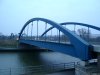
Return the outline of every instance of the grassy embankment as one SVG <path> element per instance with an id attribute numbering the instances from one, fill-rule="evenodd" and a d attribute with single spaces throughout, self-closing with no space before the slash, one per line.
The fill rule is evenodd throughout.
<path id="1" fill-rule="evenodd" d="M 8 39 L 4 40 L 0 40 L 0 47 L 3 48 L 17 48 L 18 44 L 18 41 L 13 39 Z"/>

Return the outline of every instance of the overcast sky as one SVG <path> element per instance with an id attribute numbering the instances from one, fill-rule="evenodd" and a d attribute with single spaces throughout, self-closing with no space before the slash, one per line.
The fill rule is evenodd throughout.
<path id="1" fill-rule="evenodd" d="M 2 32 L 4 34 L 16 33 L 16 34 L 19 33 L 22 27 L 25 23 L 27 21 L 32 18 L 38 17 L 45 18 L 52 20 L 58 23 L 63 22 L 70 22 L 68 21 L 80 22 L 94 25 L 100 27 L 100 0 L 0 0 L 0 32 Z"/>

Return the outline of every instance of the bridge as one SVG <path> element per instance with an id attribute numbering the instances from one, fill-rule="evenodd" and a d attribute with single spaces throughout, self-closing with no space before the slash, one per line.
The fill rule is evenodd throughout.
<path id="1" fill-rule="evenodd" d="M 50 50 L 59 52 L 70 55 L 74 57 L 76 57 L 84 61 L 86 61 L 97 57 L 97 52 L 100 52 L 100 48 L 99 46 L 100 44 L 100 40 L 96 41 L 95 40 L 94 38 L 91 38 L 91 34 L 90 29 L 98 31 L 100 33 L 99 30 L 100 32 L 100 27 L 98 27 L 91 25 L 82 23 L 72 22 L 57 23 L 53 21 L 43 18 L 33 18 L 31 19 L 25 23 L 25 24 L 22 28 L 19 34 L 19 44 L 24 44 L 34 46 L 41 48 L 49 49 Z M 75 30 L 78 28 L 80 27 L 84 27 L 88 29 L 78 29 L 79 33 Z M 71 30 L 67 28 L 72 27 L 70 28 L 74 30 Z M 99 40 L 100 36 L 100 35 L 97 37 Z"/>

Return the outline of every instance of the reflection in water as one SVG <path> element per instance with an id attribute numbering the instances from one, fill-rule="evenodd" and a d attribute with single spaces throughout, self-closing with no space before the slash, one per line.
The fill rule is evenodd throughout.
<path id="1" fill-rule="evenodd" d="M 68 55 L 56 52 L 0 52 L 0 69 L 7 69 L 7 71 L 3 70 L 2 71 L 3 74 L 2 75 L 5 73 L 7 73 L 4 75 L 8 75 L 9 72 L 10 74 L 10 69 L 11 67 L 11 71 L 12 75 L 19 75 L 22 71 L 22 69 L 25 73 L 27 70 L 27 66 L 32 66 L 47 65 L 58 64 L 62 63 L 75 62 L 80 61 L 79 59 L 69 56 Z M 62 72 L 60 73 L 58 74 L 60 75 L 66 75 L 66 72 Z M 1 75 L 1 71 L 0 73 Z M 71 71 L 70 73 L 72 73 Z"/>
<path id="2" fill-rule="evenodd" d="M 19 57 L 20 62 L 24 65 L 22 66 L 32 66 L 41 65 L 42 64 L 41 61 L 40 56 L 40 52 L 25 52 L 23 53 L 19 53 L 19 54 L 20 59 Z"/>
<path id="3" fill-rule="evenodd" d="M 0 68 L 8 68 L 12 67 L 10 68 L 20 67 L 31 66 L 35 66 L 47 64 L 56 64 L 63 63 L 74 62 L 81 61 L 79 59 L 69 56 L 68 55 L 56 52 L 1 52 L 0 55 Z"/>
<path id="4" fill-rule="evenodd" d="M 40 53 L 40 56 L 43 63 L 48 64 L 52 64 L 50 63 L 55 64 L 63 63 L 74 62 L 79 62 L 80 60 L 76 58 L 72 57 L 68 55 L 57 52 L 44 52 Z"/>

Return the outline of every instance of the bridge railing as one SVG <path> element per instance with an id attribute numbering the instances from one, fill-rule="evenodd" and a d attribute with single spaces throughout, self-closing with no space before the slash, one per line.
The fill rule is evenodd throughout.
<path id="1" fill-rule="evenodd" d="M 72 63 L 65 63 L 57 64 L 47 65 L 33 66 L 24 67 L 18 68 L 2 69 L 0 69 L 0 75 L 31 75 L 32 74 L 37 75 L 41 74 L 39 75 L 46 74 L 56 72 L 69 69 L 74 69 L 75 67 L 75 62 L 70 62 Z"/>
<path id="2" fill-rule="evenodd" d="M 21 37 L 21 39 L 30 40 L 41 41 L 50 42 L 63 43 L 71 44 L 70 40 L 66 37 L 68 36 L 64 36 L 60 37 L 62 36 L 59 37 L 55 35 L 56 36 L 49 36 L 43 37 L 39 36 L 37 39 L 37 36 L 34 36 L 30 37 L 32 36 L 27 36 Z M 97 35 L 92 35 L 95 37 L 88 37 L 88 35 L 83 36 L 85 37 L 78 35 L 79 36 L 83 39 L 91 44 L 98 44 L 96 45 L 100 44 L 100 37 L 99 33 L 97 37 Z"/>
<path id="3" fill-rule="evenodd" d="M 52 42 L 61 43 L 65 43 L 70 44 L 70 40 L 65 36 L 60 37 L 62 36 L 59 37 L 56 35 L 52 36 L 45 36 L 47 37 L 43 36 L 45 37 L 38 36 L 38 39 L 37 36 L 31 36 L 33 37 L 29 36 L 25 36 L 21 37 L 21 39 L 28 40 L 43 41 L 48 42 Z"/>
<path id="4" fill-rule="evenodd" d="M 52 42 L 61 43 L 65 43 L 70 44 L 70 40 L 67 38 L 68 37 L 63 35 L 62 37 L 58 37 L 57 35 L 54 36 L 48 36 L 44 37 L 46 36 L 42 37 L 40 35 L 37 39 L 37 36 L 31 36 L 33 37 L 29 36 L 25 36 L 21 37 L 21 39 L 30 40 L 43 41 L 48 42 Z M 77 34 L 79 36 L 86 41 L 91 44 L 100 45 L 100 34 L 92 34 L 89 36 L 87 35 L 81 36 Z"/>

